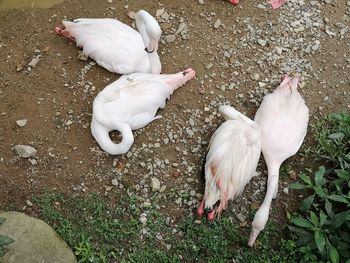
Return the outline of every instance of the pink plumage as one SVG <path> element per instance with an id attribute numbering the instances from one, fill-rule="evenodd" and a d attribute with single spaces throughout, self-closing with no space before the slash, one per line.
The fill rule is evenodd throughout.
<path id="1" fill-rule="evenodd" d="M 262 103 L 255 116 L 255 121 L 260 125 L 262 133 L 261 146 L 262 144 L 262 151 L 268 170 L 268 175 L 267 192 L 264 200 L 258 211 L 257 211 L 252 224 L 252 230 L 248 245 L 252 247 L 260 231 L 264 229 L 268 219 L 272 199 L 276 197 L 278 189 L 279 168 L 286 159 L 297 153 L 306 135 L 309 117 L 309 110 L 299 92 L 298 93 L 299 78 L 290 79 L 286 74 L 283 80 L 279 87 L 272 93 L 265 96 Z"/>
<path id="2" fill-rule="evenodd" d="M 206 183 L 203 201 L 197 211 L 199 215 L 203 214 L 205 209 L 211 210 L 208 215 L 208 220 L 213 220 L 216 214 L 220 214 L 222 210 L 226 208 L 228 200 L 233 199 L 239 195 L 254 174 L 260 155 L 261 146 L 260 141 L 260 128 L 256 123 L 229 106 L 222 106 L 219 110 L 226 120 L 215 132 L 212 137 L 209 146 L 209 150 L 206 158 L 205 171 L 205 177 Z"/>

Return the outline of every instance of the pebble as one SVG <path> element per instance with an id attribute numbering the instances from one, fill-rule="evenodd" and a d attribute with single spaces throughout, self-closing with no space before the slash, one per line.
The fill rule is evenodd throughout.
<path id="1" fill-rule="evenodd" d="M 19 157 L 24 158 L 34 157 L 36 155 L 37 151 L 36 149 L 31 146 L 27 145 L 17 145 L 16 144 L 15 149 Z"/>
<path id="2" fill-rule="evenodd" d="M 127 14 L 127 15 L 130 19 L 135 20 L 136 14 L 134 11 L 129 11 Z"/>
<path id="3" fill-rule="evenodd" d="M 176 40 L 176 36 L 173 34 L 169 35 L 166 35 L 165 37 L 165 41 L 168 43 L 174 42 Z"/>
<path id="4" fill-rule="evenodd" d="M 217 29 L 219 28 L 221 24 L 221 20 L 219 19 L 217 19 L 214 24 L 214 28 Z"/>
<path id="5" fill-rule="evenodd" d="M 145 224 L 147 221 L 147 217 L 143 214 L 142 214 L 139 219 L 139 221 L 143 224 Z"/>
<path id="6" fill-rule="evenodd" d="M 204 0 L 198 0 L 198 4 L 202 5 L 206 4 L 204 2 Z"/>
<path id="7" fill-rule="evenodd" d="M 257 42 L 259 44 L 262 46 L 266 46 L 267 42 L 267 41 L 262 39 L 258 39 Z"/>
<path id="8" fill-rule="evenodd" d="M 40 54 L 36 56 L 29 62 L 28 66 L 32 68 L 33 68 L 37 65 L 40 60 L 41 55 Z"/>
<path id="9" fill-rule="evenodd" d="M 152 191 L 159 191 L 160 189 L 160 182 L 158 178 L 154 177 L 152 177 L 151 180 L 151 185 Z"/>
<path id="10" fill-rule="evenodd" d="M 242 223 L 246 221 L 246 215 L 245 217 L 242 213 L 238 213 L 236 216 L 238 220 Z"/>
<path id="11" fill-rule="evenodd" d="M 17 120 L 16 123 L 19 127 L 23 127 L 26 126 L 27 122 L 27 119 L 19 119 L 21 120 Z"/>
<path id="12" fill-rule="evenodd" d="M 112 185 L 117 186 L 118 186 L 119 183 L 117 179 L 113 179 L 111 182 Z"/>
<path id="13" fill-rule="evenodd" d="M 88 57 L 87 57 L 82 53 L 84 52 L 79 51 L 78 55 L 78 59 L 82 61 L 88 61 Z"/>

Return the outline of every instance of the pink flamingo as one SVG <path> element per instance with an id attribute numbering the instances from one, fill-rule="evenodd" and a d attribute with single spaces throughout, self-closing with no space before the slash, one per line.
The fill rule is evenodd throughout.
<path id="1" fill-rule="evenodd" d="M 249 240 L 248 245 L 252 247 L 259 233 L 264 229 L 268 219 L 272 199 L 276 198 L 278 190 L 279 170 L 282 163 L 288 158 L 297 153 L 303 141 L 306 134 L 309 117 L 309 110 L 299 92 L 298 93 L 299 78 L 291 78 L 285 75 L 281 84 L 274 92 L 265 96 L 262 103 L 255 116 L 255 121 L 260 125 L 262 133 L 261 145 L 264 158 L 267 166 L 268 172 L 267 192 L 262 204 L 256 213 L 252 225 L 252 229 Z"/>
<path id="2" fill-rule="evenodd" d="M 219 215 L 226 208 L 228 200 L 237 197 L 243 190 L 245 186 L 253 176 L 255 172 L 260 155 L 261 149 L 260 136 L 261 138 L 260 127 L 256 123 L 231 107 L 229 106 L 221 106 L 219 109 L 226 121 L 216 130 L 211 139 L 205 165 L 205 177 L 206 183 L 204 196 L 200 206 L 197 210 L 199 216 L 203 215 L 205 209 L 209 209 L 208 220 L 214 220 L 216 214 Z"/>

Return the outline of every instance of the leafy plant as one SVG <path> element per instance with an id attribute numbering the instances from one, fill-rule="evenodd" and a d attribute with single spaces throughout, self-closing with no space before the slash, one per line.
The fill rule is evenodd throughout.
<path id="1" fill-rule="evenodd" d="M 4 235 L 0 235 L 0 257 L 2 257 L 6 252 L 6 250 L 4 246 L 8 245 L 14 242 L 14 240 L 13 239 L 9 237 Z M 0 225 L 2 225 L 5 221 L 7 219 L 3 218 L 0 218 Z"/>
<path id="2" fill-rule="evenodd" d="M 290 222 L 294 225 L 289 227 L 298 237 L 297 243 L 299 250 L 303 255 L 302 261 L 307 262 L 323 261 L 339 262 L 344 262 L 350 258 L 350 158 L 350 116 L 344 112 L 339 114 L 332 114 L 324 118 L 317 126 L 317 136 L 320 144 L 318 151 L 322 159 L 326 160 L 327 170 L 325 166 L 321 166 L 314 174 L 300 174 L 301 183 L 293 183 L 288 187 L 292 189 L 305 189 L 311 194 L 301 202 L 300 208 L 301 214 L 291 218 Z"/>

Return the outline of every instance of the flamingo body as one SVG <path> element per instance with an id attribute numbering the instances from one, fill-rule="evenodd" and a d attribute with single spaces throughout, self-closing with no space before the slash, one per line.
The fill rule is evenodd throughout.
<path id="1" fill-rule="evenodd" d="M 82 48 L 84 55 L 91 58 L 96 61 L 99 65 L 112 72 L 120 74 L 128 74 L 136 72 L 142 72 L 159 74 L 161 71 L 161 64 L 157 52 L 158 44 L 161 34 L 161 30 L 159 24 L 150 14 L 141 9 L 135 16 L 136 24 L 140 32 L 138 32 L 131 27 L 115 19 L 106 18 L 100 19 L 81 18 L 73 21 L 63 21 L 64 30 L 60 27 L 56 28 L 56 32 L 69 38 L 76 41 L 77 46 Z"/>
<path id="2" fill-rule="evenodd" d="M 255 115 L 255 121 L 260 125 L 262 133 L 262 151 L 268 170 L 268 175 L 267 192 L 264 200 L 261 206 L 256 213 L 252 225 L 252 231 L 248 245 L 252 247 L 260 231 L 264 229 L 268 219 L 270 206 L 273 198 L 277 198 L 279 170 L 282 163 L 288 158 L 296 154 L 300 147 L 306 134 L 309 117 L 309 110 L 299 92 L 298 93 L 299 78 L 290 78 L 286 75 L 279 87 L 272 93 L 265 96 L 261 105 Z"/>
<path id="3" fill-rule="evenodd" d="M 260 129 L 259 125 L 234 109 L 229 106 L 221 106 L 219 110 L 226 120 L 215 132 L 212 137 L 209 146 L 209 150 L 206 158 L 205 171 L 205 179 L 206 181 L 204 197 L 202 203 L 197 212 L 200 215 L 204 213 L 204 209 L 215 210 L 208 214 L 208 219 L 213 220 L 215 214 L 220 214 L 227 205 L 228 200 L 237 197 L 243 190 L 245 186 L 253 176 L 255 172 L 260 155 L 261 148 L 260 137 Z M 214 208 L 215 204 L 220 201 L 218 208 Z"/>
<path id="4" fill-rule="evenodd" d="M 153 120 L 160 118 L 160 116 L 155 116 L 158 108 L 164 108 L 166 104 L 166 99 L 169 99 L 174 90 L 181 86 L 191 79 L 195 76 L 195 71 L 190 69 L 174 74 L 162 74 L 136 73 L 123 76 L 108 86 L 98 94 L 93 103 L 93 116 L 91 126 L 91 130 L 92 134 L 102 149 L 108 153 L 113 155 L 126 153 L 133 143 L 134 139 L 132 134 L 132 130 L 140 129 Z M 122 136 L 122 141 L 118 144 L 113 143 L 109 136 L 109 132 L 114 130 L 119 130 Z"/>

